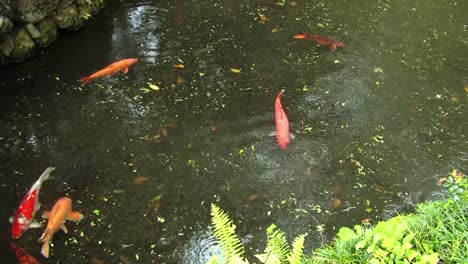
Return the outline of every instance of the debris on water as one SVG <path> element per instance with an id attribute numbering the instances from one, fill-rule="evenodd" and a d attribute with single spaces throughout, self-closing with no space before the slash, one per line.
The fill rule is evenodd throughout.
<path id="1" fill-rule="evenodd" d="M 312 165 L 311 165 L 308 167 L 307 168 L 304 173 L 305 176 L 311 177 L 313 174 L 312 169 Z"/>
<path id="2" fill-rule="evenodd" d="M 210 133 L 215 134 L 217 131 L 217 127 L 214 125 L 213 124 L 210 128 Z"/>
<path id="3" fill-rule="evenodd" d="M 125 190 L 119 189 L 114 189 L 113 192 L 115 194 L 121 194 L 125 193 Z"/>
<path id="4" fill-rule="evenodd" d="M 241 71 L 241 69 L 236 68 L 232 68 L 229 70 L 233 73 L 239 74 Z"/>
<path id="5" fill-rule="evenodd" d="M 259 193 L 254 193 L 250 195 L 247 197 L 247 200 L 251 202 L 251 201 L 255 201 L 256 200 L 260 197 L 261 197 L 261 194 Z"/>
<path id="6" fill-rule="evenodd" d="M 342 200 L 338 198 L 333 198 L 330 202 L 331 207 L 333 208 L 337 208 L 341 206 L 342 204 Z"/>
<path id="7" fill-rule="evenodd" d="M 129 258 L 123 255 L 120 255 L 119 258 L 120 258 L 120 262 L 123 264 L 129 264 L 130 262 Z"/>
<path id="8" fill-rule="evenodd" d="M 176 68 L 181 69 L 185 68 L 184 64 L 174 64 L 173 67 Z"/>
<path id="9" fill-rule="evenodd" d="M 161 199 L 163 196 L 163 194 L 161 194 L 155 197 L 150 200 L 151 206 L 152 208 L 155 213 L 158 213 L 161 207 Z"/>
<path id="10" fill-rule="evenodd" d="M 259 18 L 260 23 L 265 23 L 267 20 L 266 16 L 262 15 L 260 15 Z"/>
<path id="11" fill-rule="evenodd" d="M 149 179 L 150 178 L 146 177 L 140 175 L 133 179 L 133 183 L 140 185 L 144 184 L 145 182 L 149 180 Z"/>
<path id="12" fill-rule="evenodd" d="M 180 76 L 178 76 L 176 80 L 177 85 L 178 84 L 182 84 L 186 82 L 184 78 Z"/>
<path id="13" fill-rule="evenodd" d="M 362 224 L 366 225 L 370 225 L 371 223 L 369 218 L 364 218 L 366 219 L 362 219 L 361 222 Z"/>
<path id="14" fill-rule="evenodd" d="M 459 103 L 460 101 L 460 97 L 456 96 L 452 96 L 451 95 L 450 100 L 455 103 Z"/>
<path id="15" fill-rule="evenodd" d="M 92 257 L 90 261 L 91 264 L 104 264 L 105 262 L 95 257 Z"/>

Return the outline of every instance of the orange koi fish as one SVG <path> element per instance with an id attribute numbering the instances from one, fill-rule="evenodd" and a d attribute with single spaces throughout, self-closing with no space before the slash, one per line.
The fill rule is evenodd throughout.
<path id="1" fill-rule="evenodd" d="M 118 72 L 121 71 L 125 74 L 128 72 L 128 68 L 132 65 L 136 63 L 138 60 L 137 58 L 128 58 L 130 59 L 125 59 L 115 62 L 111 64 L 91 75 L 80 79 L 80 80 L 84 86 L 85 85 L 91 81 L 105 76 L 112 76 Z"/>
<path id="2" fill-rule="evenodd" d="M 334 52 L 338 47 L 344 47 L 344 42 L 341 41 L 331 37 L 318 35 L 311 35 L 305 32 L 301 31 L 300 33 L 294 36 L 293 37 L 293 38 L 298 39 L 304 39 L 311 40 L 315 41 L 318 45 L 327 46 L 330 50 Z"/>
<path id="3" fill-rule="evenodd" d="M 40 207 L 39 200 L 39 195 L 42 184 L 44 181 L 50 178 L 50 173 L 55 169 L 49 166 L 42 174 L 39 178 L 34 184 L 29 191 L 25 196 L 16 210 L 14 216 L 12 220 L 11 231 L 11 235 L 13 239 L 18 239 L 28 228 L 33 227 L 40 227 L 39 223 L 33 222 L 35 214 Z"/>
<path id="4" fill-rule="evenodd" d="M 62 197 L 55 203 L 51 211 L 43 214 L 43 218 L 49 218 L 46 229 L 42 235 L 37 242 L 44 243 L 41 250 L 42 255 L 47 258 L 49 257 L 49 251 L 50 243 L 54 234 L 61 228 L 66 234 L 68 232 L 66 227 L 63 223 L 67 220 L 76 221 L 82 220 L 83 216 L 82 214 L 76 212 L 72 212 L 72 200 L 67 197 Z"/>
<path id="5" fill-rule="evenodd" d="M 281 102 L 281 97 L 285 90 L 283 88 L 278 94 L 275 101 L 275 116 L 276 132 L 276 136 L 277 142 L 280 148 L 285 150 L 288 146 L 290 142 L 289 122 L 285 112 L 283 109 Z"/>
<path id="6" fill-rule="evenodd" d="M 22 264 L 39 264 L 39 263 L 33 256 L 29 254 L 21 247 L 17 245 L 12 242 L 10 242 L 10 246 L 11 248 L 15 253 L 19 263 Z"/>

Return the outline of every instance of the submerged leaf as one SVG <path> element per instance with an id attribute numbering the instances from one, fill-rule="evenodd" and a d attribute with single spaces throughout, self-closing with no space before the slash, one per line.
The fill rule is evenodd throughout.
<path id="1" fill-rule="evenodd" d="M 229 70 L 233 73 L 236 73 L 237 74 L 241 72 L 241 70 L 237 68 L 232 68 Z"/>

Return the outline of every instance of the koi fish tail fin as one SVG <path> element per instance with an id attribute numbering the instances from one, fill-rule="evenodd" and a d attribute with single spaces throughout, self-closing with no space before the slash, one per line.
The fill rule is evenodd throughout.
<path id="1" fill-rule="evenodd" d="M 306 39 L 310 38 L 310 35 L 307 33 L 303 31 L 300 31 L 299 34 L 294 35 L 293 38 L 300 39 Z"/>
<path id="2" fill-rule="evenodd" d="M 51 179 L 54 177 L 51 177 L 50 173 L 56 168 L 52 167 L 48 167 L 42 174 L 39 179 L 40 182 L 42 182 L 49 179 Z"/>
<path id="3" fill-rule="evenodd" d="M 41 254 L 46 258 L 50 257 L 49 256 L 50 247 L 49 242 L 51 241 L 47 240 L 45 240 L 43 245 L 41 249 Z"/>
<path id="4" fill-rule="evenodd" d="M 84 77 L 80 79 L 80 80 L 83 85 L 85 85 L 91 81 L 93 79 L 90 77 Z"/>

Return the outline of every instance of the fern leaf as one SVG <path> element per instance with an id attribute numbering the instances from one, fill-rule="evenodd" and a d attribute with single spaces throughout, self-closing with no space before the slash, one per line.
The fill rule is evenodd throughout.
<path id="1" fill-rule="evenodd" d="M 223 253 L 224 257 L 226 257 L 228 263 L 242 263 L 242 258 L 244 254 L 244 249 L 240 239 L 236 236 L 235 231 L 235 226 L 232 221 L 226 213 L 216 205 L 212 204 L 211 207 L 212 224 L 214 229 L 215 236 L 220 244 L 221 249 Z"/>
<path id="2" fill-rule="evenodd" d="M 295 239 L 292 245 L 292 249 L 290 253 L 287 258 L 290 264 L 300 264 L 304 256 L 303 251 L 304 243 L 306 234 L 302 234 Z"/>
<path id="3" fill-rule="evenodd" d="M 276 225 L 272 224 L 267 229 L 267 234 L 268 240 L 267 245 L 265 249 L 265 254 L 256 255 L 257 258 L 264 263 L 277 264 L 286 263 L 289 250 L 289 247 L 284 233 L 280 230 L 276 230 Z"/>

